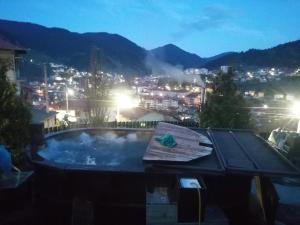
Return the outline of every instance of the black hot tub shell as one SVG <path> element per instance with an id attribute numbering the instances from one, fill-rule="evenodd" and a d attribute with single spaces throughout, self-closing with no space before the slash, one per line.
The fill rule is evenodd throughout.
<path id="1" fill-rule="evenodd" d="M 207 186 L 206 204 L 215 204 L 224 207 L 240 206 L 247 204 L 252 176 L 284 176 L 288 175 L 299 176 L 299 171 L 261 138 L 256 136 L 253 132 L 245 130 L 211 129 L 195 129 L 199 132 L 209 137 L 213 144 L 214 150 L 211 155 L 188 163 L 156 162 L 143 162 L 141 157 L 132 165 L 126 164 L 121 167 L 105 167 L 57 163 L 40 157 L 33 148 L 30 157 L 35 167 L 34 196 L 39 224 L 71 224 L 74 211 L 74 201 L 79 200 L 90 204 L 93 212 L 94 224 L 146 224 L 146 190 L 151 190 L 154 185 L 165 185 L 176 189 L 176 181 L 179 176 L 196 177 L 202 177 Z M 149 141 L 153 130 L 149 129 L 76 129 L 48 136 L 45 139 L 57 138 L 61 136 L 85 132 L 96 134 L 103 131 L 126 132 L 144 132 L 149 134 Z M 137 149 L 137 154 L 144 153 L 145 149 Z"/>

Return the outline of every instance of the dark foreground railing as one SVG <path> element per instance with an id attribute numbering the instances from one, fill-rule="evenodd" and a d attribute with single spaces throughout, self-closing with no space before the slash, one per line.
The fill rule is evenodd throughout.
<path id="1" fill-rule="evenodd" d="M 49 128 L 45 128 L 44 131 L 45 134 L 62 131 L 63 130 L 78 128 L 154 128 L 159 122 L 163 122 L 170 123 L 176 125 L 192 128 L 197 128 L 199 127 L 199 123 L 194 122 L 190 121 L 131 121 L 127 122 L 105 122 L 101 124 L 98 125 L 94 124 L 71 124 L 67 126 L 58 126 Z"/>

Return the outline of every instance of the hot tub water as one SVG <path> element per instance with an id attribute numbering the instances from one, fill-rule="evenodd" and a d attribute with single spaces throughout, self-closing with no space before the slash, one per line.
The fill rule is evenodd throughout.
<path id="1" fill-rule="evenodd" d="M 45 159 L 59 163 L 77 165 L 100 166 L 111 167 L 120 166 L 133 160 L 139 157 L 142 161 L 142 157 L 151 136 L 151 132 L 138 132 L 136 131 L 132 132 L 105 131 L 95 134 L 91 134 L 84 132 L 78 135 L 56 139 L 57 138 L 51 138 L 46 141 L 46 147 L 40 150 L 38 154 Z"/>

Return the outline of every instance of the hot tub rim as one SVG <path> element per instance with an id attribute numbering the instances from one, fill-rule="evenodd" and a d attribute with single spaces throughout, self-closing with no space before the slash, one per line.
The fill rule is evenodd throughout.
<path id="1" fill-rule="evenodd" d="M 122 170 L 106 169 L 89 165 L 73 165 L 65 163 L 58 163 L 44 158 L 37 153 L 44 145 L 38 146 L 32 146 L 28 145 L 26 149 L 26 154 L 30 162 L 35 166 L 39 166 L 48 167 L 52 169 L 63 170 L 67 170 L 77 172 L 82 172 L 87 171 L 85 172 L 102 173 L 131 173 L 135 174 L 136 173 L 140 174 L 145 172 L 145 162 L 141 159 L 144 166 L 143 171 L 133 170 L 124 171 Z M 149 132 L 153 132 L 155 128 L 72 128 L 74 129 L 69 129 L 57 132 L 44 135 L 44 141 L 54 138 L 61 135 L 74 132 L 95 131 L 126 131 Z"/>

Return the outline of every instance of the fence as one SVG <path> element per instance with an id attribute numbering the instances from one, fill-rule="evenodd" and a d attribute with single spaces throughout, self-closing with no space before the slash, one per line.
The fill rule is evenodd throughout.
<path id="1" fill-rule="evenodd" d="M 153 128 L 160 122 L 164 122 L 186 127 L 195 128 L 199 127 L 199 123 L 194 122 L 190 121 L 162 121 L 130 121 L 126 122 L 107 122 L 100 124 L 102 125 L 86 124 L 71 124 L 68 126 L 58 126 L 49 128 L 45 128 L 44 131 L 45 134 L 50 133 L 56 132 L 69 129 L 80 128 Z"/>

